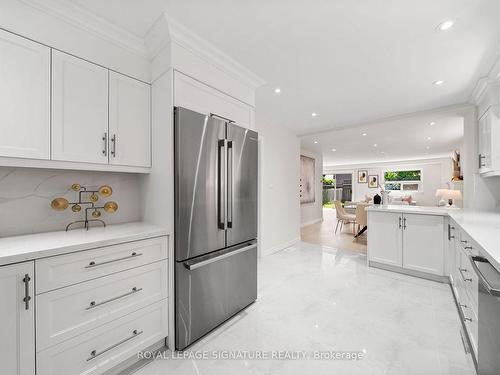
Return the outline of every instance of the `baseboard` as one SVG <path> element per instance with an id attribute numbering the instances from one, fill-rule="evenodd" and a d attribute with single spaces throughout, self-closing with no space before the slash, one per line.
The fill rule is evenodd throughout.
<path id="1" fill-rule="evenodd" d="M 318 223 L 323 221 L 323 218 L 319 218 L 303 223 L 301 223 L 301 228 L 307 226 Z"/>
<path id="2" fill-rule="evenodd" d="M 413 270 L 405 269 L 401 267 L 389 265 L 373 261 L 369 261 L 368 264 L 371 267 L 382 269 L 388 271 L 396 272 L 410 276 L 421 278 L 442 283 L 449 284 L 450 281 L 448 276 L 440 276 L 418 271 Z"/>
<path id="3" fill-rule="evenodd" d="M 262 257 L 270 255 L 285 249 L 294 245 L 300 241 L 300 237 L 297 237 L 287 242 L 273 247 L 269 249 L 263 250 L 265 249 L 262 250 L 261 255 Z"/>

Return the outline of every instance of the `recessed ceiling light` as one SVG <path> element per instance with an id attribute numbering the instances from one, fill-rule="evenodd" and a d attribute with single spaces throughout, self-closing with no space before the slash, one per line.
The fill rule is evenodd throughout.
<path id="1" fill-rule="evenodd" d="M 314 144 L 318 144 L 318 141 L 316 140 L 315 139 Z"/>
<path id="2" fill-rule="evenodd" d="M 385 152 L 383 151 L 381 151 L 381 154 L 385 154 Z"/>
<path id="3" fill-rule="evenodd" d="M 367 133 L 363 133 L 362 136 L 367 136 Z"/>
<path id="4" fill-rule="evenodd" d="M 330 151 L 335 152 L 338 150 L 334 148 Z"/>
<path id="5" fill-rule="evenodd" d="M 433 121 L 428 124 L 431 126 L 433 126 L 437 123 Z"/>
<path id="6" fill-rule="evenodd" d="M 375 144 L 373 144 L 373 147 L 377 147 L 378 146 L 375 142 Z"/>
<path id="7" fill-rule="evenodd" d="M 433 82 L 434 85 L 439 86 L 443 84 L 445 82 L 442 80 L 438 80 Z"/>
<path id="8" fill-rule="evenodd" d="M 438 29 L 442 31 L 444 31 L 448 30 L 453 27 L 454 23 L 454 21 L 452 20 L 446 20 L 438 25 Z"/>
<path id="9" fill-rule="evenodd" d="M 429 150 L 430 148 L 430 146 L 426 146 L 426 149 Z"/>
<path id="10" fill-rule="evenodd" d="M 427 137 L 427 140 L 431 140 L 432 138 L 431 137 Z"/>
<path id="11" fill-rule="evenodd" d="M 275 88 L 274 92 L 277 94 L 281 93 L 281 89 L 278 87 L 279 88 Z"/>
<path id="12" fill-rule="evenodd" d="M 317 113 L 313 112 L 311 115 L 312 117 L 316 117 L 317 115 Z"/>

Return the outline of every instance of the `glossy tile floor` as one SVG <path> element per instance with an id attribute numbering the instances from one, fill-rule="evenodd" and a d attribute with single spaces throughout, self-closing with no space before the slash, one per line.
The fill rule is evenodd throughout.
<path id="1" fill-rule="evenodd" d="M 413 374 L 431 375 L 436 374 L 475 374 L 472 359 L 465 353 L 459 332 L 460 323 L 449 286 L 372 268 L 367 268 L 365 255 L 301 242 L 296 246 L 262 259 L 259 268 L 259 288 L 258 301 L 190 348 L 192 352 L 220 350 L 276 351 L 281 350 L 306 351 L 310 356 L 315 351 L 364 351 L 364 360 L 267 360 L 159 359 L 140 370 L 135 375 L 186 374 L 394 374 L 400 375 Z"/>

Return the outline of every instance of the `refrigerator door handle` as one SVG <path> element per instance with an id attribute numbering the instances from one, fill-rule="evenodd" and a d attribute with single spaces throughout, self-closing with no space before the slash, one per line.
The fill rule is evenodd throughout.
<path id="1" fill-rule="evenodd" d="M 227 223 L 226 219 L 227 205 L 226 187 L 227 185 L 227 155 L 225 151 L 227 142 L 224 138 L 223 140 L 218 140 L 218 186 L 217 196 L 218 200 L 217 207 L 218 225 L 219 229 L 224 230 L 226 229 Z"/>
<path id="2" fill-rule="evenodd" d="M 214 254 L 210 257 L 204 257 L 205 259 L 197 261 L 187 261 L 183 263 L 185 268 L 189 270 L 195 270 L 204 266 L 227 258 L 256 248 L 258 243 L 253 243 L 253 244 L 246 246 L 224 253 L 220 255 Z"/>
<path id="3" fill-rule="evenodd" d="M 233 214 L 233 142 L 228 140 L 227 145 L 227 203 L 227 228 L 232 228 Z"/>

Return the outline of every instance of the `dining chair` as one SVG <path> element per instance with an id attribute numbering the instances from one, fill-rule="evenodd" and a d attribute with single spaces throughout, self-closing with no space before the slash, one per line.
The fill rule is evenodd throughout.
<path id="1" fill-rule="evenodd" d="M 334 203 L 336 211 L 337 219 L 337 224 L 335 230 L 335 235 L 337 232 L 340 224 L 340 231 L 342 231 L 342 228 L 344 224 L 348 224 L 352 223 L 353 225 L 353 232 L 355 229 L 356 216 L 353 214 L 349 214 L 345 211 L 341 201 L 336 200 Z"/>

